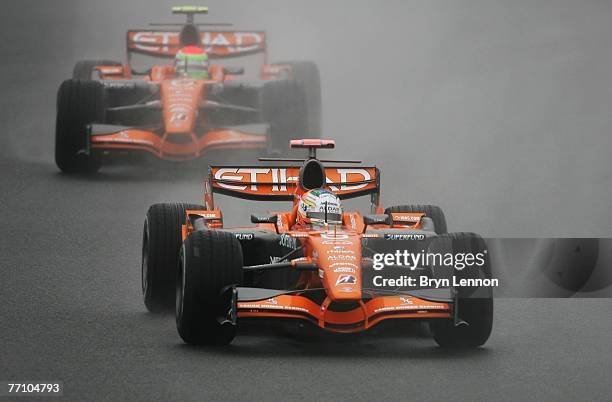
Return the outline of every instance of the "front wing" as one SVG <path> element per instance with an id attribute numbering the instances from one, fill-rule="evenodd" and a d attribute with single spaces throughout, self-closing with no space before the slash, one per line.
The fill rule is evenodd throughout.
<path id="1" fill-rule="evenodd" d="M 191 160 L 202 156 L 208 152 L 215 150 L 228 149 L 265 149 L 267 145 L 267 135 L 247 133 L 238 129 L 226 128 L 207 132 L 200 136 L 193 134 L 159 134 L 151 130 L 118 126 L 98 125 L 90 125 L 89 147 L 93 151 L 104 151 L 108 152 L 127 151 L 139 151 L 149 153 L 161 159 L 178 161 Z"/>
<path id="2" fill-rule="evenodd" d="M 386 319 L 453 319 L 453 300 L 449 297 L 440 297 L 434 293 L 420 292 L 419 297 L 409 294 L 377 295 L 365 301 L 356 302 L 355 307 L 347 311 L 334 311 L 330 309 L 331 301 L 327 298 L 320 304 L 305 296 L 305 292 L 309 292 L 314 290 L 290 292 L 238 287 L 237 292 L 237 318 L 293 318 L 307 320 L 323 329 L 335 332 L 358 332 L 366 330 Z"/>

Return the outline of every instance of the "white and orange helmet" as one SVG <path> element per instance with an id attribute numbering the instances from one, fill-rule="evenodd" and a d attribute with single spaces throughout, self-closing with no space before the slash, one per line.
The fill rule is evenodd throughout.
<path id="1" fill-rule="evenodd" d="M 296 224 L 303 226 L 313 224 L 318 225 L 322 225 L 326 223 L 331 224 L 341 224 L 343 211 L 340 199 L 337 195 L 330 191 L 322 188 L 307 191 L 300 198 L 297 211 Z"/>

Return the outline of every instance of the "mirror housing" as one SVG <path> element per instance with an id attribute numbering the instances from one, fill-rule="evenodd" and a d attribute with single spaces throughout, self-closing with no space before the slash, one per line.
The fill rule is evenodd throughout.
<path id="1" fill-rule="evenodd" d="M 254 224 L 263 223 L 270 223 L 274 224 L 277 222 L 278 216 L 279 215 L 262 215 L 252 214 L 251 217 L 251 223 L 256 223 Z"/>
<path id="2" fill-rule="evenodd" d="M 385 224 L 388 225 L 390 224 L 390 216 L 386 214 L 371 214 L 369 215 L 364 215 L 363 218 L 365 225 Z"/>

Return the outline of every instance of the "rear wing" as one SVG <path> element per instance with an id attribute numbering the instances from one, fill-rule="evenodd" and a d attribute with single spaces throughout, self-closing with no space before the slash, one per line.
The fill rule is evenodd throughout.
<path id="1" fill-rule="evenodd" d="M 273 167 L 269 166 L 210 166 L 209 175 L 205 185 L 205 201 L 208 209 L 214 209 L 213 194 L 218 193 L 243 199 L 275 201 L 293 201 L 299 178 L 300 167 L 292 166 Z M 380 173 L 377 167 L 325 167 L 326 181 L 331 190 L 342 199 L 353 198 L 370 194 L 372 198 L 372 203 L 378 206 L 380 193 Z"/>
<path id="2" fill-rule="evenodd" d="M 210 30 L 200 32 L 202 46 L 211 58 L 227 58 L 243 56 L 258 53 L 266 53 L 266 31 Z M 127 31 L 126 46 L 129 60 L 132 53 L 137 53 L 157 57 L 170 58 L 175 56 L 180 47 L 178 30 L 150 30 L 131 30 Z"/>

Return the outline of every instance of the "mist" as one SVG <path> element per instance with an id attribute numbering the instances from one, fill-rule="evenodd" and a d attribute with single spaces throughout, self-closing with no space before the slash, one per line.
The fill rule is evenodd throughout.
<path id="1" fill-rule="evenodd" d="M 612 141 L 609 131 L 612 101 L 612 53 L 610 49 L 612 3 L 604 1 L 396 1 L 208 1 L 210 21 L 232 22 L 239 28 L 267 30 L 271 61 L 302 59 L 315 61 L 320 69 L 323 89 L 324 137 L 338 141 L 334 157 L 360 158 L 382 169 L 383 202 L 387 205 L 419 203 L 438 204 L 445 210 L 450 229 L 475 231 L 487 236 L 607 236 L 612 228 L 612 185 L 612 165 L 608 161 Z M 165 1 L 54 1 L 52 5 L 32 0 L 6 6 L 2 19 L 5 42 L 0 103 L 2 159 L 11 166 L 40 165 L 53 172 L 54 97 L 61 80 L 69 77 L 74 63 L 81 58 L 107 58 L 124 60 L 125 30 L 155 21 L 180 21 L 168 11 L 174 3 Z M 183 196 L 199 197 L 201 184 L 191 176 L 185 178 Z M 226 216 L 241 203 L 228 201 Z M 108 170 L 105 174 L 126 175 L 126 170 Z"/>

